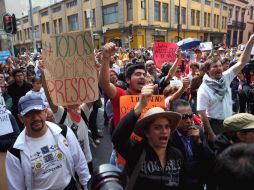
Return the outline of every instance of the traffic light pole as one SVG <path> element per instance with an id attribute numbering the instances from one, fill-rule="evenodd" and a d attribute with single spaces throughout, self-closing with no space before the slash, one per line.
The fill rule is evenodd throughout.
<path id="1" fill-rule="evenodd" d="M 32 31 L 33 41 L 33 45 L 34 53 L 37 53 L 36 42 L 36 37 L 34 28 L 33 15 L 32 4 L 31 0 L 29 0 L 30 15 L 31 25 Z"/>
<path id="2" fill-rule="evenodd" d="M 13 42 L 13 34 L 6 33 L 11 42 L 11 46 L 12 56 L 15 57 L 14 49 Z"/>

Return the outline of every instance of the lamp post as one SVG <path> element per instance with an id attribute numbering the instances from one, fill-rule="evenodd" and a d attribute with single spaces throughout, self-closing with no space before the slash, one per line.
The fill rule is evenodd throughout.
<path id="1" fill-rule="evenodd" d="M 180 0 L 179 1 L 178 14 L 178 23 L 177 27 L 178 35 L 178 41 L 180 41 Z"/>
<path id="2" fill-rule="evenodd" d="M 34 53 L 37 53 L 36 42 L 36 37 L 34 28 L 33 15 L 32 3 L 31 0 L 29 0 L 30 15 L 31 25 L 32 31 L 33 41 L 33 45 Z"/>

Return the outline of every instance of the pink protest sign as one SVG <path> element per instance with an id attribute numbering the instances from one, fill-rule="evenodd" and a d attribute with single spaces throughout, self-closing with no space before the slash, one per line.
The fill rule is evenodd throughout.
<path id="1" fill-rule="evenodd" d="M 176 43 L 164 42 L 154 42 L 154 59 L 155 63 L 158 68 L 161 68 L 163 63 L 166 62 L 171 61 L 169 62 L 174 62 L 176 58 L 176 53 L 175 55 L 176 50 L 178 47 Z"/>

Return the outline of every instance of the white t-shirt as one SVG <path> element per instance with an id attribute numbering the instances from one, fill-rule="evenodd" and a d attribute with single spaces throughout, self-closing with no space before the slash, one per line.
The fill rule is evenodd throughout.
<path id="1" fill-rule="evenodd" d="M 92 161 L 92 154 L 90 149 L 88 131 L 88 127 L 82 118 L 81 119 L 79 123 L 76 122 L 72 120 L 68 112 L 67 114 L 64 123 L 66 126 L 71 127 L 73 124 L 74 122 L 77 126 L 78 124 L 77 134 L 79 143 L 85 155 L 86 159 L 88 163 Z M 62 117 L 64 112 L 64 108 L 62 106 L 58 106 L 58 110 L 55 114 L 54 112 L 54 117 L 56 122 L 59 123 Z M 81 107 L 81 108 L 84 112 L 87 118 L 88 119 L 89 119 L 90 113 L 90 111 L 86 104 L 82 104 Z"/>
<path id="2" fill-rule="evenodd" d="M 223 120 L 228 117 L 232 115 L 232 98 L 230 84 L 236 75 L 235 74 L 232 68 L 231 68 L 222 73 L 225 78 L 226 86 L 227 87 L 227 91 L 223 100 L 221 102 L 219 99 L 214 93 L 215 92 L 211 89 L 203 82 L 199 88 L 197 94 L 197 111 L 199 111 L 206 110 L 208 118 L 209 117 L 215 119 Z M 203 79 L 203 81 L 206 77 L 210 78 L 206 74 Z"/>
<path id="3" fill-rule="evenodd" d="M 43 190 L 47 189 L 54 190 L 61 190 L 65 188 L 69 183 L 72 177 L 70 171 L 68 170 L 66 157 L 63 153 L 59 148 L 51 131 L 48 129 L 46 133 L 41 137 L 37 138 L 33 138 L 26 136 L 26 140 L 30 151 L 30 158 L 32 165 L 32 178 L 33 176 L 32 189 L 35 190 Z"/>

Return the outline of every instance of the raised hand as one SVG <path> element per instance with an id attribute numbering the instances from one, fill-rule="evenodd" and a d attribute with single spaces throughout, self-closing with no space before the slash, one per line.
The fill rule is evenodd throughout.
<path id="1" fill-rule="evenodd" d="M 110 42 L 110 43 L 105 44 L 102 49 L 103 50 L 102 53 L 102 60 L 109 60 L 111 59 L 111 55 L 112 56 L 116 53 L 118 48 L 116 46 L 114 43 Z"/>

